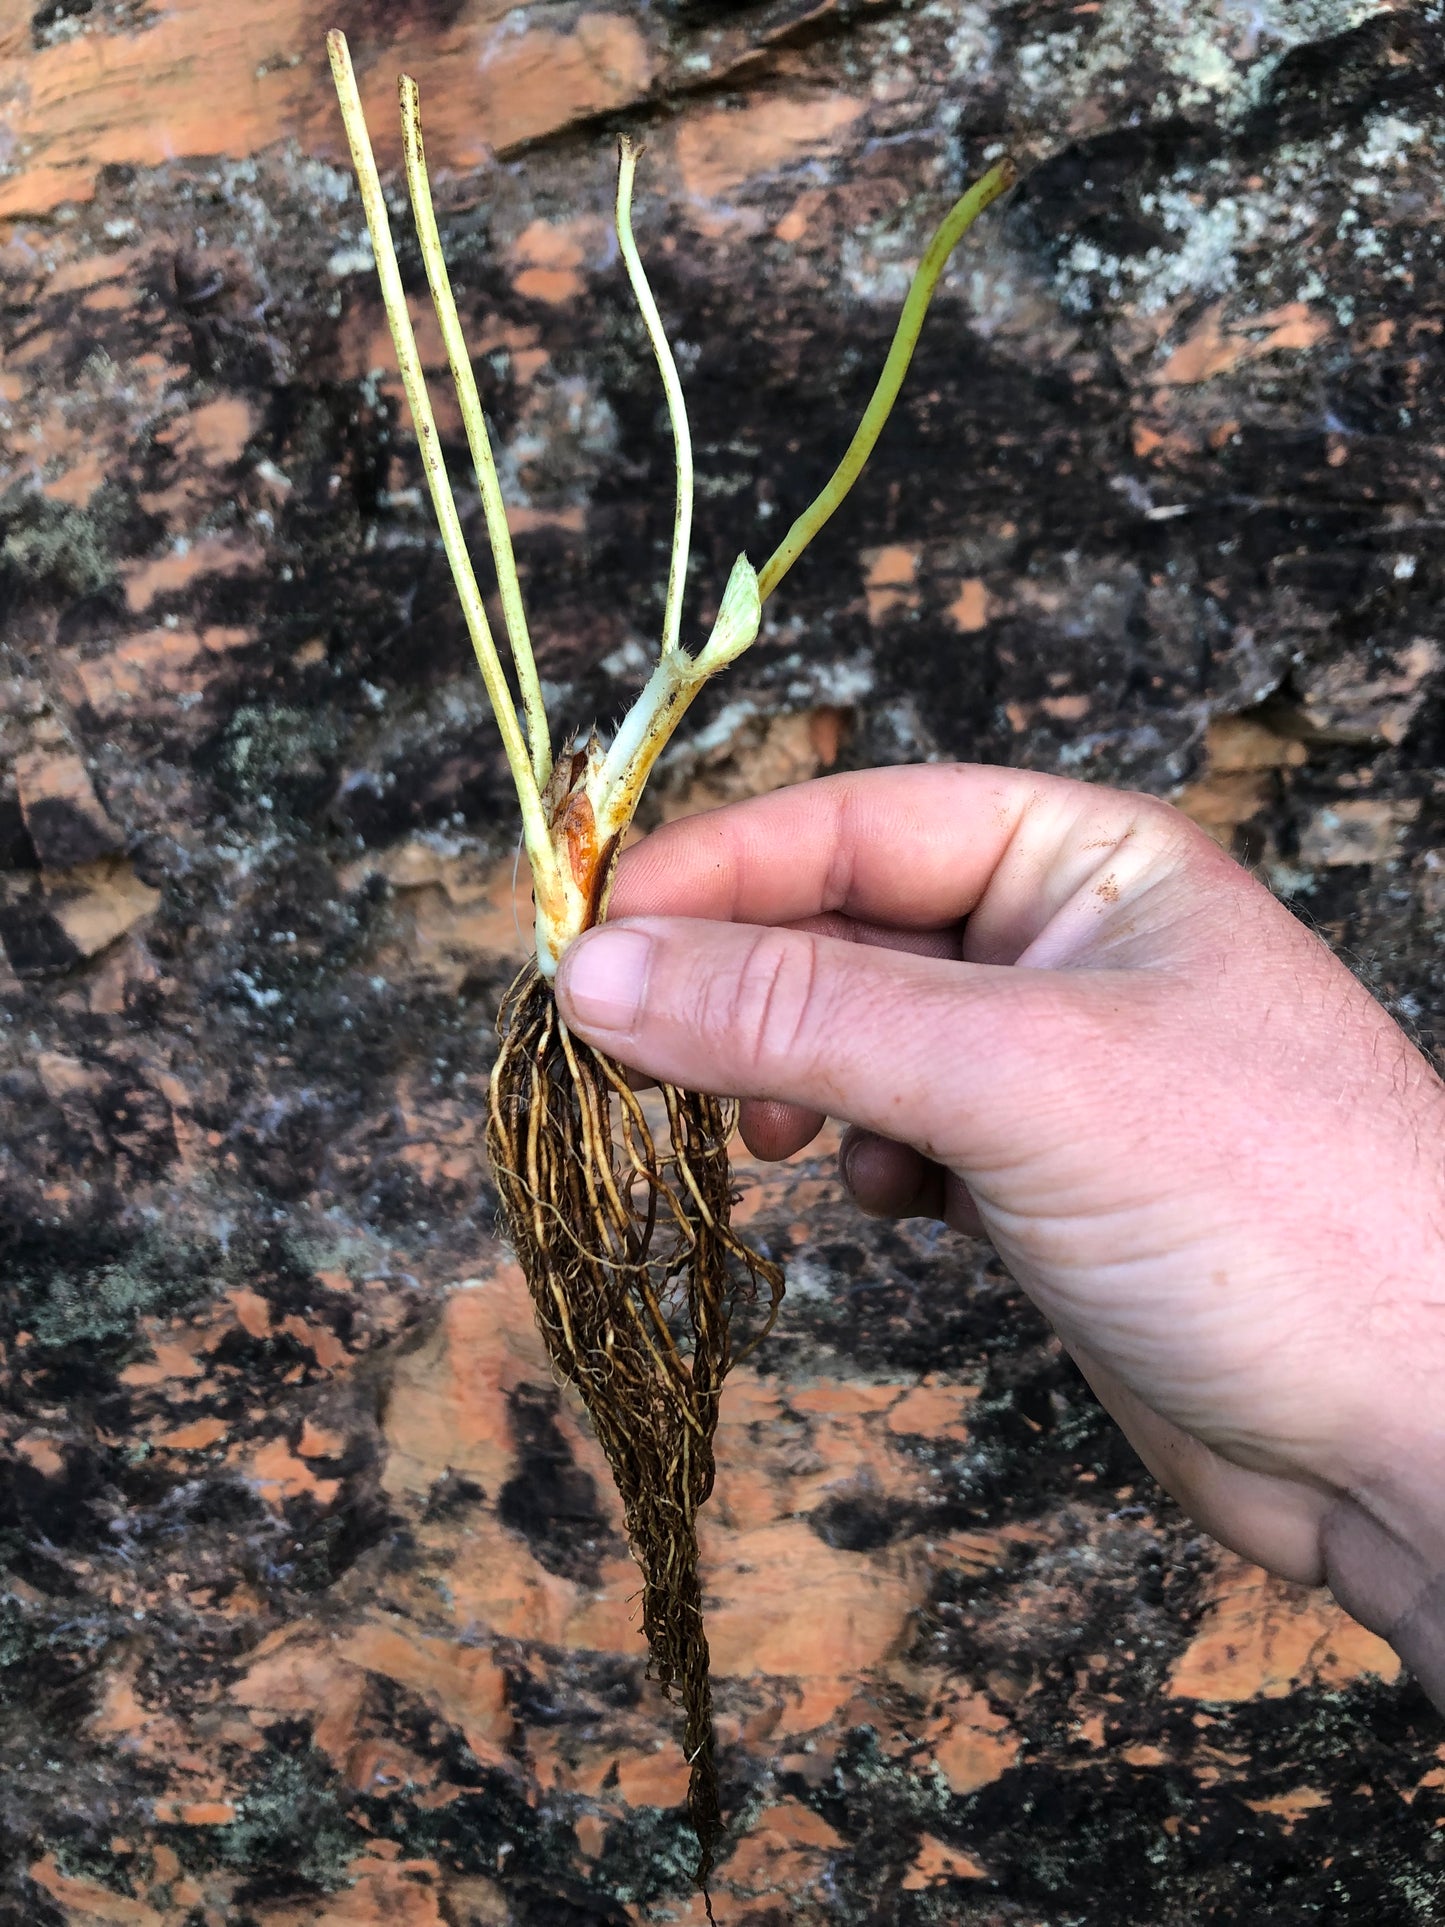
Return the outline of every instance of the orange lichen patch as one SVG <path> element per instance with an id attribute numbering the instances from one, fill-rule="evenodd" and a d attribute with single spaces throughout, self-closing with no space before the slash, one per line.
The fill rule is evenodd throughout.
<path id="1" fill-rule="evenodd" d="M 110 286 L 98 288 L 85 297 L 81 305 L 84 311 L 91 314 L 123 311 L 131 306 L 134 298 L 130 291 L 119 287 Z"/>
<path id="2" fill-rule="evenodd" d="M 135 565 L 124 573 L 124 583 L 127 606 L 134 612 L 142 612 L 159 596 L 182 588 L 202 577 L 231 575 L 259 570 L 264 562 L 262 551 L 249 543 L 236 545 L 218 538 L 206 538 L 160 557 Z"/>
<path id="3" fill-rule="evenodd" d="M 427 28 L 394 41 L 388 57 L 376 61 L 358 77 L 368 122 L 375 130 L 379 158 L 384 167 L 400 164 L 393 74 L 408 70 L 419 82 L 431 165 L 467 169 L 483 165 L 494 151 L 518 147 L 578 121 L 620 108 L 646 93 L 654 71 L 653 54 L 638 24 L 621 14 L 599 10 L 574 15 L 564 28 L 563 17 L 541 8 L 542 20 L 514 22 L 502 0 L 483 0 L 451 32 Z M 320 114 L 321 140 L 331 153 L 344 149 L 333 102 L 323 101 Z M 459 69 L 471 74 L 470 86 L 458 90 L 453 79 Z"/>
<path id="4" fill-rule="evenodd" d="M 1071 1721 L 1070 1729 L 1071 1737 L 1079 1743 L 1094 1748 L 1101 1748 L 1105 1743 L 1108 1716 L 1104 1708 L 1096 1707 Z"/>
<path id="5" fill-rule="evenodd" d="M 966 1795 L 993 1781 L 1017 1762 L 1018 1744 L 1006 1719 L 994 1712 L 982 1694 L 972 1694 L 948 1710 L 948 1729 L 932 1742 L 934 1758 L 955 1794 Z"/>
<path id="6" fill-rule="evenodd" d="M 338 159 L 345 145 L 316 38 L 315 14 L 302 0 L 262 0 L 222 17 L 203 0 L 173 0 L 146 33 L 81 35 L 44 49 L 6 48 L 0 59 L 0 132 L 13 170 L 0 184 L 0 217 L 43 212 L 62 200 L 88 198 L 102 166 L 120 164 L 151 168 L 193 156 L 248 155 L 291 135 Z M 432 164 L 464 168 L 479 165 L 489 149 L 514 146 L 637 99 L 651 84 L 653 57 L 639 26 L 619 13 L 585 12 L 570 19 L 543 8 L 543 20 L 513 28 L 501 0 L 480 0 L 448 31 L 420 25 L 396 37 L 384 57 L 366 63 L 361 82 L 371 124 L 394 135 L 381 143 L 387 165 L 396 157 L 394 73 L 408 68 L 421 84 Z M 460 68 L 473 76 L 466 89 L 442 83 Z"/>
<path id="7" fill-rule="evenodd" d="M 105 1088 L 106 1076 L 104 1068 L 97 1064 L 87 1064 L 60 1051 L 41 1051 L 35 1057 L 35 1067 L 47 1095 L 58 1103 L 77 1094 L 96 1096 Z"/>
<path id="8" fill-rule="evenodd" d="M 905 1891 L 915 1892 L 956 1879 L 988 1879 L 987 1870 L 972 1856 L 939 1840 L 930 1834 L 923 1834 L 919 1850 L 900 1883 Z"/>
<path id="9" fill-rule="evenodd" d="M 1246 355 L 1248 342 L 1237 335 L 1230 335 L 1222 325 L 1223 308 L 1221 304 L 1210 309 L 1196 329 L 1169 357 L 1160 373 L 1160 380 L 1169 385 L 1188 385 L 1206 381 L 1238 364 Z"/>
<path id="10" fill-rule="evenodd" d="M 133 1656 L 105 1671 L 99 1704 L 86 1723 L 87 1733 L 97 1740 L 114 1744 L 121 1753 L 162 1766 L 169 1776 L 183 1776 L 192 1782 L 185 1790 L 184 1797 L 212 1797 L 224 1790 L 217 1774 L 194 1752 L 190 1736 L 173 1713 L 144 1703 L 135 1686 L 140 1660 Z"/>
<path id="11" fill-rule="evenodd" d="M 225 1302 L 230 1306 L 236 1322 L 248 1336 L 259 1339 L 268 1336 L 271 1330 L 271 1309 L 267 1300 L 249 1287 L 241 1287 L 226 1293 Z"/>
<path id="12" fill-rule="evenodd" d="M 256 72 L 262 45 L 295 42 L 302 9 L 292 0 L 270 0 L 223 20 L 197 0 L 183 0 L 158 19 L 151 34 L 84 36 L 0 61 L 0 96 L 9 104 L 3 123 L 8 152 L 23 163 L 0 187 L 0 215 L 44 211 L 62 199 L 88 197 L 101 165 L 118 163 L 157 166 L 182 154 L 239 153 L 280 135 L 308 89 L 308 78 L 284 65 L 261 80 Z"/>
<path id="13" fill-rule="evenodd" d="M 1309 349 L 1328 336 L 1331 324 L 1327 315 L 1296 302 L 1225 327 L 1223 303 L 1210 308 L 1193 333 L 1169 356 L 1158 378 L 1167 387 L 1202 383 L 1243 363 L 1257 360 L 1278 351 Z"/>
<path id="14" fill-rule="evenodd" d="M 210 683 L 216 663 L 255 640 L 250 630 L 212 627 L 200 632 L 160 628 L 129 638 L 104 656 L 76 664 L 73 673 L 83 702 L 99 721 L 169 715 L 177 699 L 202 695 Z"/>
<path id="15" fill-rule="evenodd" d="M 966 1573 L 978 1576 L 1007 1568 L 1014 1548 L 1031 1543 L 1038 1537 L 1037 1528 L 1015 1523 L 992 1531 L 950 1533 L 935 1542 L 936 1555 Z"/>
<path id="16" fill-rule="evenodd" d="M 666 1745 L 652 1754 L 637 1754 L 618 1758 L 615 1783 L 617 1795 L 631 1807 L 647 1805 L 668 1808 L 680 1805 L 686 1797 L 688 1774 L 687 1762 L 676 1747 Z"/>
<path id="17" fill-rule="evenodd" d="M 1058 721 L 1079 722 L 1088 714 L 1091 707 L 1091 698 L 1085 693 L 1069 693 L 1042 698 L 1038 706 L 1042 712 Z"/>
<path id="18" fill-rule="evenodd" d="M 550 1384 L 550 1367 L 533 1319 L 531 1304 L 519 1268 L 506 1264 L 468 1289 L 458 1290 L 448 1299 L 443 1319 L 431 1340 L 401 1360 L 394 1378 L 385 1422 L 390 1453 L 383 1478 L 388 1492 L 424 1494 L 449 1471 L 467 1474 L 494 1492 L 511 1475 L 513 1455 L 507 1396 L 519 1383 Z"/>
<path id="19" fill-rule="evenodd" d="M 845 1844 L 842 1838 L 825 1818 L 796 1800 L 787 1800 L 768 1810 L 761 1816 L 763 1823 L 789 1840 L 794 1845 L 830 1851 L 840 1850 Z"/>
<path id="20" fill-rule="evenodd" d="M 387 1858 L 381 1850 L 392 1843 L 379 1842 L 368 1855 L 351 1863 L 346 1870 L 347 1885 L 329 1897 L 262 1908 L 253 1914 L 260 1927 L 445 1927 L 452 1921 L 503 1922 L 510 1916 L 493 1912 L 477 1914 L 458 1913 L 442 1906 L 449 1890 L 437 1863 L 431 1860 Z"/>
<path id="21" fill-rule="evenodd" d="M 829 1381 L 802 1387 L 789 1387 L 786 1393 L 787 1405 L 793 1412 L 830 1418 L 840 1418 L 887 1412 L 899 1399 L 899 1386 L 895 1383 L 871 1384 L 856 1380 Z M 764 1389 L 776 1403 L 780 1396 L 778 1389 L 764 1385 Z M 730 1385 L 729 1398 L 735 1395 Z"/>
<path id="22" fill-rule="evenodd" d="M 53 1440 L 42 1434 L 29 1434 L 14 1440 L 14 1450 L 44 1477 L 57 1477 L 65 1468 L 65 1460 Z"/>
<path id="23" fill-rule="evenodd" d="M 106 454 L 99 450 L 91 449 L 79 453 L 60 472 L 42 482 L 42 493 L 49 498 L 76 507 L 84 506 L 107 476 L 109 466 Z"/>
<path id="24" fill-rule="evenodd" d="M 296 1447 L 298 1455 L 304 1458 L 334 1459 L 339 1457 L 346 1451 L 347 1441 L 344 1433 L 317 1423 L 308 1417 L 303 1423 L 301 1435 Z"/>
<path id="25" fill-rule="evenodd" d="M 930 1375 L 901 1398 L 888 1412 L 886 1422 L 889 1432 L 900 1435 L 915 1435 L 961 1442 L 968 1437 L 967 1410 L 979 1395 L 979 1387 L 939 1382 Z"/>
<path id="26" fill-rule="evenodd" d="M 1250 1757 L 1247 1753 L 1235 1752 L 1205 1743 L 1194 1746 L 1189 1757 L 1190 1770 L 1196 1783 L 1205 1788 L 1231 1783 L 1239 1777 L 1240 1769 L 1249 1767 Z M 1196 1716 L 1196 1725 L 1201 1724 Z"/>
<path id="27" fill-rule="evenodd" d="M 788 247 L 795 247 L 802 240 L 817 218 L 819 209 L 826 205 L 828 196 L 823 188 L 805 188 L 772 232 Z"/>
<path id="28" fill-rule="evenodd" d="M 141 881 L 127 861 L 116 861 L 78 866 L 65 874 L 63 883 L 51 893 L 47 908 L 81 957 L 95 957 L 158 908 L 161 893 Z"/>
<path id="29" fill-rule="evenodd" d="M 982 576 L 970 575 L 959 584 L 958 593 L 948 607 L 948 619 L 961 634 L 968 636 L 987 628 L 993 605 Z"/>
<path id="30" fill-rule="evenodd" d="M 729 1376 L 724 1397 L 727 1422 L 737 1430 L 773 1424 L 782 1414 L 784 1409 L 780 1390 L 776 1382 L 762 1379 L 751 1366 L 742 1366 Z"/>
<path id="31" fill-rule="evenodd" d="M 256 413 L 248 401 L 238 396 L 224 396 L 200 406 L 181 418 L 180 425 L 157 436 L 157 440 L 172 447 L 177 452 L 195 452 L 208 467 L 230 466 L 239 460 L 258 425 Z"/>
<path id="32" fill-rule="evenodd" d="M 11 368 L 26 367 L 43 362 L 55 352 L 58 344 L 55 332 L 49 329 L 41 329 L 8 351 L 7 360 Z"/>
<path id="33" fill-rule="evenodd" d="M 50 273 L 45 284 L 45 293 L 50 296 L 71 293 L 85 293 L 104 284 L 129 283 L 134 282 L 145 258 L 136 248 L 113 251 L 81 254 L 62 261 Z"/>
<path id="34" fill-rule="evenodd" d="M 1170 1672 L 1169 1691 L 1181 1698 L 1228 1702 L 1283 1695 L 1302 1685 L 1340 1686 L 1369 1673 L 1391 1681 L 1399 1674 L 1400 1660 L 1386 1643 L 1360 1626 L 1328 1598 L 1288 1584 L 1225 1554 L 1209 1586 L 1210 1603 L 1200 1630 Z"/>
<path id="35" fill-rule="evenodd" d="M 676 135 L 675 152 L 686 194 L 703 203 L 725 200 L 764 177 L 804 163 L 815 164 L 841 145 L 841 136 L 865 110 L 866 102 L 833 94 L 783 97 L 769 94 L 734 109 L 713 109 L 688 117 Z"/>
<path id="36" fill-rule="evenodd" d="M 863 551 L 865 595 L 870 623 L 879 623 L 890 615 L 914 608 L 917 602 L 916 585 L 919 556 L 917 551 L 901 545 L 889 545 Z"/>
<path id="37" fill-rule="evenodd" d="M 323 1506 L 332 1504 L 341 1488 L 341 1481 L 318 1479 L 306 1462 L 291 1451 L 285 1440 L 279 1437 L 264 1442 L 245 1455 L 239 1450 L 233 1455 L 263 1500 L 277 1507 L 288 1500 L 307 1494 Z"/>
<path id="38" fill-rule="evenodd" d="M 448 1724 L 460 1730 L 475 1756 L 486 1764 L 509 1764 L 508 1748 L 515 1724 L 507 1705 L 506 1679 L 489 1648 L 423 1633 L 404 1620 L 376 1616 L 365 1622 L 339 1644 L 339 1656 L 366 1671 L 392 1680 L 422 1700 Z"/>
<path id="39" fill-rule="evenodd" d="M 324 1324 L 309 1321 L 296 1314 L 290 1314 L 280 1324 L 278 1329 L 312 1352 L 318 1366 L 325 1371 L 337 1371 L 346 1363 L 348 1356 L 345 1346 L 332 1330 Z"/>
<path id="40" fill-rule="evenodd" d="M 460 144 L 470 129 L 471 152 L 457 154 L 457 165 L 477 164 L 485 157 L 479 142 L 501 149 L 519 146 L 569 124 L 620 107 L 644 94 L 651 83 L 655 60 L 638 26 L 624 14 L 599 11 L 577 15 L 569 32 L 559 33 L 528 25 L 520 34 L 507 22 L 490 36 L 480 59 L 479 85 L 472 99 L 453 108 Z M 432 111 L 429 107 L 428 140 L 434 146 Z"/>
<path id="41" fill-rule="evenodd" d="M 158 1386 L 176 1379 L 193 1379 L 203 1376 L 204 1367 L 195 1355 L 201 1344 L 201 1334 L 183 1330 L 173 1335 L 161 1336 L 157 1333 L 151 1337 L 153 1359 L 128 1365 L 118 1375 L 120 1383 L 136 1389 Z"/>
<path id="42" fill-rule="evenodd" d="M 796 1677 L 809 1676 L 838 1684 L 840 1704 L 853 1677 L 887 1658 L 899 1646 L 918 1595 L 902 1563 L 830 1547 L 801 1520 L 785 1520 L 750 1531 L 724 1534 L 710 1530 L 704 1514 L 703 1540 L 704 1566 L 714 1603 L 707 1620 L 715 1673 L 745 1677 L 757 1673 Z M 798 1613 L 797 1604 L 802 1599 L 828 1600 L 827 1613 Z"/>
<path id="43" fill-rule="evenodd" d="M 178 1807 L 177 1816 L 180 1824 L 191 1826 L 216 1826 L 229 1825 L 236 1818 L 236 1808 L 232 1802 L 220 1800 L 184 1802 Z"/>
<path id="44" fill-rule="evenodd" d="M 1272 1815 L 1285 1821 L 1288 1827 L 1309 1813 L 1330 1804 L 1330 1796 L 1315 1787 L 1299 1787 L 1284 1793 L 1259 1799 L 1245 1799 L 1244 1804 L 1254 1812 Z"/>
<path id="45" fill-rule="evenodd" d="M 180 1451 L 195 1451 L 207 1449 L 224 1439 L 228 1429 L 225 1423 L 218 1418 L 208 1417 L 199 1419 L 168 1432 L 157 1435 L 154 1442 L 157 1446 Z"/>
<path id="46" fill-rule="evenodd" d="M 842 1849 L 846 1843 L 826 1821 L 796 1800 L 787 1800 L 761 1814 L 727 1860 L 722 1875 L 728 1887 L 752 1894 L 799 1894 L 816 1885 L 826 1869 L 826 1855 Z"/>
<path id="47" fill-rule="evenodd" d="M 552 303 L 568 302 L 581 295 L 584 285 L 581 268 L 606 248 L 606 228 L 595 218 L 584 217 L 565 222 L 533 221 L 520 234 L 509 252 L 515 287 L 525 297 Z"/>
<path id="48" fill-rule="evenodd" d="M 605 1652 L 636 1654 L 642 1647 L 640 1589 L 637 1567 L 628 1556 L 601 1561 L 599 1586 L 589 1591 L 569 1585 L 560 1593 L 555 1585 L 537 1582 L 542 1570 L 528 1553 L 529 1572 L 513 1566 L 514 1578 L 509 1616 L 498 1612 L 498 1630 L 510 1630 L 513 1636 L 548 1639 L 546 1632 L 525 1631 L 525 1600 L 534 1600 L 539 1611 L 552 1611 L 558 1631 L 551 1643 L 575 1645 Z M 534 1620 L 533 1626 L 547 1622 Z"/>
<path id="49" fill-rule="evenodd" d="M 78 1927 L 89 1927 L 89 1923 L 109 1923 L 116 1927 L 167 1927 L 166 1917 L 145 1902 L 122 1895 L 95 1882 L 62 1873 L 51 1853 L 27 1869 L 30 1878 L 64 1910 L 67 1921 Z"/>
<path id="50" fill-rule="evenodd" d="M 513 535 L 525 534 L 544 529 L 575 533 L 583 532 L 587 524 L 587 510 L 581 504 L 557 508 L 545 508 L 509 503 L 506 513 L 508 528 Z"/>
<path id="51" fill-rule="evenodd" d="M 564 1776 L 570 1789 L 592 1797 L 619 1798 L 630 1807 L 645 1806 L 668 1808 L 679 1805 L 686 1798 L 688 1767 L 676 1746 L 665 1743 L 653 1751 L 636 1750 L 619 1751 L 615 1745 L 592 1751 Z"/>
<path id="52" fill-rule="evenodd" d="M 248 1710 L 255 1725 L 266 1726 L 278 1719 L 298 1717 L 312 1719 L 314 1743 L 339 1767 L 343 1767 L 356 1743 L 356 1728 L 366 1690 L 366 1674 L 357 1666 L 345 1663 L 332 1643 L 322 1643 L 303 1629 L 287 1628 L 257 1648 L 246 1674 L 231 1690 L 231 1700 Z"/>
<path id="53" fill-rule="evenodd" d="M 603 1850 L 609 1829 L 607 1821 L 602 1814 L 588 1813 L 580 1816 L 573 1824 L 578 1850 L 584 1859 L 596 1860 Z"/>

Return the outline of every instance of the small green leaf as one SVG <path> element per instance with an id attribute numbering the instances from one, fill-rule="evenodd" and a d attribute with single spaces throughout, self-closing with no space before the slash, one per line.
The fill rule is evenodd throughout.
<path id="1" fill-rule="evenodd" d="M 733 661 L 751 645 L 758 633 L 761 621 L 761 598 L 757 573 L 744 553 L 738 556 L 732 569 L 710 637 L 695 659 L 695 667 L 700 675 L 710 675 Z"/>

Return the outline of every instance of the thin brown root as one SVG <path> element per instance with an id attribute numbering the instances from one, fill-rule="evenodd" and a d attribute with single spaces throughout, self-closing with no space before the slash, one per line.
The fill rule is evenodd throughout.
<path id="1" fill-rule="evenodd" d="M 510 988 L 499 1018 L 500 1049 L 492 1076 L 488 1143 L 506 1220 L 554 1366 L 580 1391 L 623 1499 L 628 1536 L 643 1576 L 643 1625 L 659 1684 L 682 1702 L 684 1751 L 690 1765 L 688 1808 L 699 1842 L 698 1884 L 705 1887 L 722 1828 L 695 1515 L 712 1491 L 719 1392 L 732 1363 L 733 1313 L 765 1294 L 767 1306 L 743 1356 L 771 1329 L 783 1292 L 782 1273 L 731 1230 L 731 1107 L 715 1098 L 663 1087 L 669 1137 L 660 1154 L 644 1110 L 618 1067 L 566 1032 L 550 986 L 530 964 Z"/>

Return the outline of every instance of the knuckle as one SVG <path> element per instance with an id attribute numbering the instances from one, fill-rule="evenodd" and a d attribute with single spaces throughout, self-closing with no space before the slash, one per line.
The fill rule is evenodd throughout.
<path id="1" fill-rule="evenodd" d="M 730 1029 L 734 1038 L 740 1070 L 755 1080 L 765 1081 L 781 1067 L 798 1070 L 800 1055 L 806 1056 L 818 1023 L 819 955 L 817 940 L 803 933 L 765 930 L 755 936 L 734 985 Z"/>

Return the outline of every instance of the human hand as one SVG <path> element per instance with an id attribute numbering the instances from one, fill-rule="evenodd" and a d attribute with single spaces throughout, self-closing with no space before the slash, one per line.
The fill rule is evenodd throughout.
<path id="1" fill-rule="evenodd" d="M 1388 1637 L 1445 1705 L 1445 1086 L 1376 1002 L 1313 935 L 1176 811 L 1147 798 L 1002 768 L 924 766 L 829 778 L 668 826 L 630 852 L 619 869 L 609 923 L 572 946 L 557 977 L 561 1010 L 577 1034 L 646 1076 L 743 1099 L 743 1137 L 763 1157 L 800 1150 L 830 1114 L 848 1121 L 842 1175 L 858 1203 L 876 1214 L 933 1215 L 990 1238 L 1153 1472 L 1201 1525 L 1244 1556 L 1302 1583 L 1329 1582 L 1348 1609 Z"/>

